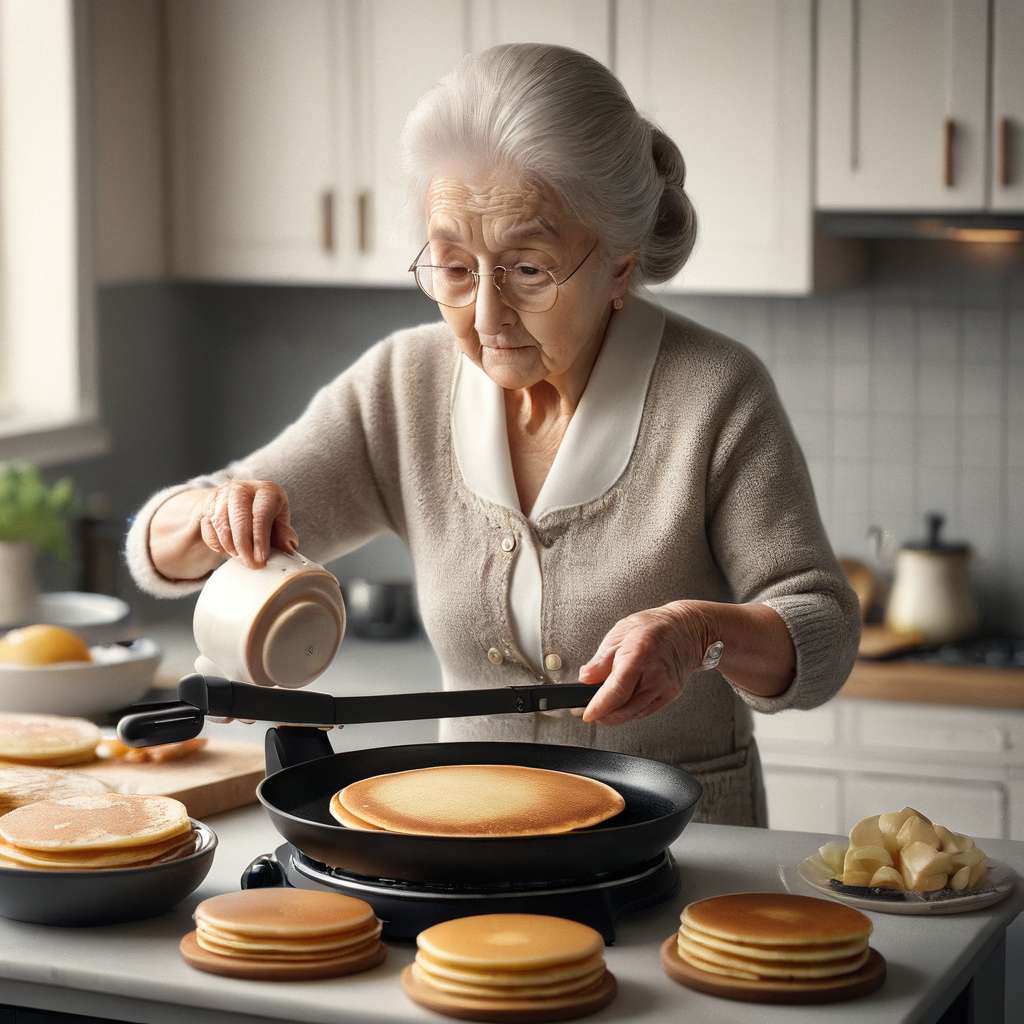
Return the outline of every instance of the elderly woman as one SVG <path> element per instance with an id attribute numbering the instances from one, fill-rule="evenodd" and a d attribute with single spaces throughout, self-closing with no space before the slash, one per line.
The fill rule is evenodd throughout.
<path id="1" fill-rule="evenodd" d="M 160 491 L 145 504 L 128 535 L 127 556 L 138 585 L 157 596 L 189 594 L 227 556 L 258 568 L 274 546 L 327 562 L 389 530 L 404 539 L 414 561 L 422 620 L 449 689 L 583 681 L 596 687 L 585 712 L 447 720 L 441 738 L 531 741 L 589 746 L 650 757 L 692 769 L 705 786 L 701 817 L 714 823 L 765 824 L 764 797 L 749 708 L 765 713 L 817 706 L 835 694 L 850 669 L 858 639 L 857 604 L 834 559 L 818 515 L 806 465 L 768 373 L 747 348 L 642 298 L 641 285 L 673 278 L 692 248 L 696 219 L 684 189 L 685 165 L 676 144 L 637 112 L 618 80 L 597 61 L 567 48 L 510 44 L 468 58 L 417 103 L 402 134 L 405 161 L 426 241 L 411 267 L 417 284 L 439 307 L 442 321 L 397 331 L 318 391 L 302 416 L 268 444 L 221 471 Z"/>

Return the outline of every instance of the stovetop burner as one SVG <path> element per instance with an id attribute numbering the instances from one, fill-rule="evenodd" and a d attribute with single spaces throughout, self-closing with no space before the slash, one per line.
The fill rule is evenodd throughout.
<path id="1" fill-rule="evenodd" d="M 542 913 L 571 918 L 596 928 L 610 945 L 615 940 L 615 923 L 620 916 L 664 901 L 678 892 L 679 880 L 676 864 L 668 852 L 625 872 L 546 882 L 464 885 L 457 883 L 416 883 L 400 880 L 362 877 L 312 860 L 289 844 L 282 844 L 273 855 L 258 856 L 242 875 L 242 889 L 282 886 L 339 892 L 369 901 L 383 924 L 385 938 L 393 940 L 413 940 L 422 929 L 451 918 L 488 913 Z"/>

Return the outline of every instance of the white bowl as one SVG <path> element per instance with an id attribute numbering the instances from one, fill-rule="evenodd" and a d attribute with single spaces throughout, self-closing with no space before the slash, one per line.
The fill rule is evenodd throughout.
<path id="1" fill-rule="evenodd" d="M 130 615 L 130 608 L 123 600 L 109 595 L 81 592 L 65 591 L 39 594 L 35 608 L 25 621 L 13 622 L 0 624 L 0 632 L 35 623 L 44 623 L 60 626 L 75 631 L 89 644 L 108 644 L 125 637 L 125 625 Z"/>
<path id="2" fill-rule="evenodd" d="M 130 646 L 115 645 L 90 647 L 93 662 L 69 662 L 38 666 L 0 664 L 0 711 L 91 716 L 119 709 L 139 700 L 152 686 L 163 653 L 155 642 L 144 638 L 132 642 Z"/>

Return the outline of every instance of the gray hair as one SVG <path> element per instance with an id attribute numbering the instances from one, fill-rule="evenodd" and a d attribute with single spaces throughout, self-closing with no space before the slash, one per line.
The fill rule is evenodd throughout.
<path id="1" fill-rule="evenodd" d="M 419 100 L 407 118 L 401 137 L 402 160 L 414 211 L 422 218 L 427 189 L 434 174 L 454 158 L 473 160 L 495 171 L 520 175 L 552 189 L 572 216 L 597 232 L 607 258 L 614 259 L 634 253 L 638 260 L 633 282 L 666 282 L 680 270 L 693 248 L 697 217 L 684 189 L 686 166 L 678 147 L 663 131 L 639 114 L 619 80 L 600 62 L 574 49 L 544 44 L 501 45 L 467 57 Z"/>

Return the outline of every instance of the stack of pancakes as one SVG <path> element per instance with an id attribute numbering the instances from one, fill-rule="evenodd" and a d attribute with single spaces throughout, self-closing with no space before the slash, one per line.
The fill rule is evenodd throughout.
<path id="1" fill-rule="evenodd" d="M 603 956 L 604 944 L 599 932 L 582 924 L 557 917 L 527 914 L 487 914 L 455 919 L 430 927 L 418 935 L 416 960 L 403 973 L 403 986 L 412 1000 L 442 1012 L 478 1010 L 497 1012 L 528 1010 L 532 1013 L 557 1012 L 559 1019 L 591 1012 L 615 997 L 615 980 L 606 970 Z"/>
<path id="2" fill-rule="evenodd" d="M 710 974 L 753 981 L 817 982 L 857 972 L 869 959 L 868 939 L 873 926 L 865 914 L 836 902 L 790 894 L 742 893 L 705 899 L 691 904 L 683 910 L 677 941 L 678 956 L 688 964 Z"/>
<path id="3" fill-rule="evenodd" d="M 43 768 L 12 764 L 0 766 L 0 815 L 27 804 L 47 799 L 58 799 L 69 796 L 90 795 L 109 792 L 109 787 L 102 781 L 79 772 L 53 768 Z"/>
<path id="4" fill-rule="evenodd" d="M 374 967 L 385 959 L 386 949 L 380 939 L 382 927 L 371 906 L 362 900 L 334 893 L 296 889 L 251 889 L 213 897 L 200 903 L 195 912 L 196 930 L 183 937 L 180 948 L 183 958 L 193 967 L 215 974 L 256 979 L 295 980 L 338 976 Z"/>
<path id="5" fill-rule="evenodd" d="M 0 866 L 34 870 L 61 871 L 81 871 L 154 865 L 193 851 L 195 843 L 193 826 L 183 804 L 172 798 L 157 796 L 123 795 L 107 792 L 74 795 L 26 804 L 0 816 Z"/>
<path id="6" fill-rule="evenodd" d="M 513 765 L 447 765 L 389 773 L 357 781 L 337 792 L 330 802 L 331 815 L 348 828 L 445 837 L 507 837 L 562 833 L 591 826 L 617 815 L 626 806 L 621 794 L 602 782 L 571 773 Z"/>
<path id="7" fill-rule="evenodd" d="M 96 747 L 101 737 L 100 730 L 92 723 L 84 719 L 52 715 L 44 715 L 5 713 L 0 715 L 0 761 L 39 766 L 55 767 L 85 763 L 94 760 Z"/>

